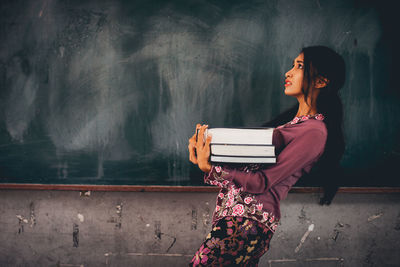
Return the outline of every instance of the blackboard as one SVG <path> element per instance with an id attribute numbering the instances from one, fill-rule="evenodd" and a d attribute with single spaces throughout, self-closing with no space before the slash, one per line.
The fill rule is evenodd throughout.
<path id="1" fill-rule="evenodd" d="M 344 57 L 347 67 L 347 80 L 342 92 L 345 116 L 344 127 L 347 147 L 341 163 L 344 170 L 342 186 L 400 186 L 396 174 L 399 161 L 400 97 L 394 67 L 399 64 L 392 59 L 397 48 L 395 38 L 395 15 L 392 7 L 381 1 L 325 1 L 319 0 L 231 1 L 165 1 L 146 0 L 140 1 L 110 1 L 2 0 L 0 6 L 0 105 L 0 183 L 84 184 L 109 185 L 202 185 L 202 175 L 188 160 L 187 144 L 197 122 L 206 123 L 213 127 L 259 126 L 294 104 L 296 100 L 283 94 L 284 75 L 303 46 L 326 45 L 336 50 Z"/>

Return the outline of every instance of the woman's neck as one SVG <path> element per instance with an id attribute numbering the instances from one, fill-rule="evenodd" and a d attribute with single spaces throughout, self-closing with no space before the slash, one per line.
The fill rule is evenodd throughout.
<path id="1" fill-rule="evenodd" d="M 318 112 L 317 111 L 316 105 L 314 100 L 312 106 L 310 106 L 304 101 L 303 97 L 300 98 L 298 98 L 299 103 L 299 107 L 297 112 L 296 117 L 308 115 L 314 115 Z"/>

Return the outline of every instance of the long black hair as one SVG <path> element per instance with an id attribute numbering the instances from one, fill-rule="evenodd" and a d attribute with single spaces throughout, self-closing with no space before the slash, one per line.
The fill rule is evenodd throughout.
<path id="1" fill-rule="evenodd" d="M 311 94 L 317 80 L 319 79 L 327 82 L 326 86 L 321 88 L 316 100 L 317 112 L 323 114 L 325 118 L 323 121 L 326 125 L 328 132 L 327 140 L 324 152 L 319 160 L 315 165 L 308 177 L 314 176 L 320 183 L 324 190 L 324 195 L 320 200 L 320 204 L 330 204 L 339 187 L 340 177 L 342 177 L 342 172 L 340 166 L 340 161 L 344 153 L 345 148 L 345 144 L 343 132 L 343 108 L 340 96 L 340 90 L 343 86 L 345 81 L 345 63 L 342 57 L 332 49 L 324 46 L 312 46 L 303 48 L 300 52 L 304 55 L 304 74 L 302 92 L 306 101 L 308 95 Z M 298 103 L 280 114 L 270 121 L 264 124 L 265 127 L 276 127 L 285 123 L 293 119 L 298 110 Z"/>

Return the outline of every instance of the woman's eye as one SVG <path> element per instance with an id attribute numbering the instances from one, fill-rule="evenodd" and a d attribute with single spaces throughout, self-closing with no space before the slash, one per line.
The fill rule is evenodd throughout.
<path id="1" fill-rule="evenodd" d="M 298 67 L 299 69 L 303 69 L 303 65 L 299 64 Z"/>

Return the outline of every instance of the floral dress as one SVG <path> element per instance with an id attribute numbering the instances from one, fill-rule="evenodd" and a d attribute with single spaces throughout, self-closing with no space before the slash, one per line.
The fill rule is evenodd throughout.
<path id="1" fill-rule="evenodd" d="M 213 165 L 211 171 L 205 175 L 204 180 L 205 183 L 218 186 L 221 188 L 216 201 L 216 207 L 213 216 L 213 227 L 203 243 L 195 254 L 189 266 L 230 266 L 234 265 L 243 266 L 258 266 L 259 259 L 269 248 L 270 241 L 278 225 L 279 221 L 271 211 L 266 210 L 262 203 L 258 201 L 256 195 L 249 192 L 234 183 L 231 183 L 227 178 L 229 174 L 224 167 Z M 321 114 L 311 115 L 296 117 L 291 121 L 283 125 L 277 126 L 278 129 L 290 125 L 301 123 L 310 119 L 314 119 L 322 121 L 325 117 Z M 260 164 L 249 164 L 236 169 L 245 173 L 256 171 L 264 166 Z"/>
<path id="2" fill-rule="evenodd" d="M 267 228 L 257 221 L 239 216 L 228 216 L 218 221 L 206 238 L 206 239 L 194 256 L 189 266 L 230 266 L 234 265 L 245 266 L 258 266 L 259 259 L 269 248 L 270 241 L 273 235 L 272 231 Z"/>

